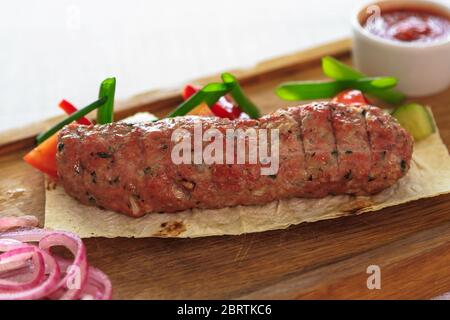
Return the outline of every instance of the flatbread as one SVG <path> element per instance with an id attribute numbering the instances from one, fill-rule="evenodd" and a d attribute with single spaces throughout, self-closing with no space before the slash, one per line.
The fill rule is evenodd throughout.
<path id="1" fill-rule="evenodd" d="M 46 180 L 45 228 L 70 231 L 84 238 L 93 237 L 176 237 L 180 238 L 222 235 L 233 235 L 279 229 L 302 223 L 335 218 L 373 211 L 423 198 L 433 197 L 442 194 L 450 193 L 450 157 L 447 149 L 440 137 L 439 131 L 423 140 L 415 143 L 411 167 L 408 173 L 393 186 L 376 195 L 368 197 L 340 196 L 330 196 L 320 199 L 295 198 L 286 200 L 274 201 L 265 205 L 253 206 L 241 206 L 210 210 L 198 209 L 187 210 L 179 213 L 150 214 L 136 219 L 114 212 L 84 205 L 67 195 L 62 187 Z"/>

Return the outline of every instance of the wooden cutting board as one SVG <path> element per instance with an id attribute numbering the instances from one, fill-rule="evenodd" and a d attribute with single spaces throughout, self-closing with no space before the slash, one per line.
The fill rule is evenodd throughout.
<path id="1" fill-rule="evenodd" d="M 118 238 L 114 239 L 96 238 L 86 240 L 90 263 L 108 273 L 113 283 L 115 299 L 127 299 L 214 298 L 218 299 L 261 298 L 359 298 L 429 298 L 450 291 L 450 194 L 388 208 L 377 212 L 296 226 L 283 230 L 237 236 L 226 236 L 190 239 L 163 239 L 159 238 L 137 239 Z M 24 163 L 21 158 L 33 144 L 33 136 L 58 119 L 50 120 L 0 135 L 0 215 L 36 214 L 43 225 L 44 209 L 44 185 L 42 175 Z M 350 64 L 350 40 L 343 40 L 262 63 L 251 69 L 234 71 L 239 77 L 246 92 L 265 113 L 288 104 L 275 97 L 274 89 L 279 83 L 288 80 L 321 79 L 320 57 L 330 54 Z M 162 117 L 181 100 L 179 89 L 145 93 L 120 104 L 117 117 L 122 118 L 138 111 L 150 111 Z M 442 94 L 414 100 L 431 105 L 444 142 L 450 146 L 450 89 Z M 378 265 L 381 271 L 381 289 L 368 290 L 366 283 L 369 275 L 365 272 L 370 265 Z M 210 80 L 210 78 L 193 81 L 200 84 Z"/>

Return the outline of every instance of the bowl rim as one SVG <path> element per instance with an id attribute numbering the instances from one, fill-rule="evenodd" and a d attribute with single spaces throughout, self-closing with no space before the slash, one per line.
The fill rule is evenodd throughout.
<path id="1" fill-rule="evenodd" d="M 363 36 L 373 41 L 389 46 L 397 48 L 431 48 L 444 46 L 450 44 L 450 35 L 441 40 L 428 42 L 409 42 L 395 41 L 375 35 L 370 32 L 363 27 L 359 19 L 360 14 L 365 14 L 365 11 L 371 6 L 386 3 L 393 7 L 398 6 L 402 9 L 407 9 L 408 5 L 412 7 L 411 9 L 418 9 L 414 5 L 431 7 L 437 10 L 444 10 L 450 20 L 450 7 L 442 3 L 426 0 L 380 0 L 376 1 L 370 0 L 372 1 L 367 1 L 353 12 L 351 22 L 354 30 Z"/>

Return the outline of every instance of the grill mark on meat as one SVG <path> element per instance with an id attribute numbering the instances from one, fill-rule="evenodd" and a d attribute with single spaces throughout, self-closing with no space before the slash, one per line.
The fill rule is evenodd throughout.
<path id="1" fill-rule="evenodd" d="M 341 172 L 340 166 L 341 167 L 340 163 L 338 146 L 337 141 L 336 134 L 336 130 L 335 125 L 332 120 L 333 114 L 332 116 L 333 109 L 332 105 L 329 106 L 330 110 L 330 125 L 331 127 L 334 140 L 334 149 L 335 149 L 337 153 L 336 158 L 336 163 L 338 176 L 333 180 L 338 181 L 340 181 L 342 177 L 343 176 L 339 177 L 339 173 Z M 333 192 L 336 192 L 334 189 Z"/>
<path id="2" fill-rule="evenodd" d="M 130 201 L 131 209 L 133 209 L 133 204 L 132 199 L 135 198 L 135 207 L 138 207 L 140 209 L 136 212 L 132 213 L 139 216 L 141 212 L 150 212 L 152 208 L 145 208 L 145 206 L 150 206 L 151 202 L 145 200 L 144 194 L 146 194 L 145 189 L 145 175 L 144 171 L 147 167 L 145 165 L 145 161 L 146 157 L 140 157 L 140 161 L 135 170 L 142 170 L 141 173 L 137 175 L 138 178 L 135 193 L 131 195 Z M 137 142 L 137 147 L 139 154 L 144 155 L 146 154 L 146 151 L 143 139 L 145 135 L 142 133 L 138 135 Z M 136 130 L 140 130 L 139 126 Z M 143 207 L 144 211 L 140 208 Z"/>
<path id="3" fill-rule="evenodd" d="M 377 189 L 379 185 L 384 182 L 379 180 L 384 180 L 382 176 L 380 176 L 384 173 L 379 171 L 380 165 L 384 166 L 385 161 L 384 157 L 380 155 L 380 151 L 382 155 L 387 150 L 380 150 L 379 143 L 379 139 L 376 132 L 376 125 L 380 126 L 380 123 L 376 123 L 374 119 L 374 115 L 370 106 L 366 108 L 366 122 L 368 130 L 368 133 L 371 138 L 372 153 L 371 154 L 371 170 L 369 176 L 375 178 L 371 181 L 369 181 L 367 186 L 369 190 L 373 188 Z"/>
<path id="4" fill-rule="evenodd" d="M 174 185 L 176 171 L 171 167 L 171 163 L 168 159 L 167 154 L 170 148 L 157 152 L 152 146 L 158 144 L 165 143 L 172 147 L 173 142 L 170 140 L 170 136 L 166 134 L 163 130 L 158 130 L 158 126 L 149 128 L 143 127 L 143 135 L 141 140 L 143 152 L 145 156 L 142 166 L 147 173 L 147 176 L 144 171 L 144 177 L 143 190 L 152 190 L 152 192 L 143 192 L 144 200 L 143 206 L 145 211 L 149 212 L 153 210 L 153 203 L 159 200 L 165 202 L 167 206 L 175 205 L 181 205 L 177 191 L 173 189 Z M 167 119 L 163 121 L 167 127 L 171 128 L 175 125 L 172 119 Z M 160 122 L 159 126 L 163 125 Z M 154 194 L 156 191 L 158 195 Z"/>
<path id="5" fill-rule="evenodd" d="M 372 164 L 370 176 L 375 178 L 367 183 L 367 191 L 372 193 L 380 191 L 391 185 L 403 175 L 399 170 L 399 168 L 404 157 L 408 167 L 412 151 L 412 139 L 406 131 L 398 125 L 398 123 L 389 115 L 385 113 L 380 109 L 370 106 L 367 110 L 367 119 L 368 131 L 371 137 L 372 145 Z M 407 156 L 401 155 L 401 150 L 405 150 Z"/>
<path id="6" fill-rule="evenodd" d="M 373 107 L 367 108 L 370 112 L 359 122 L 357 130 L 366 141 L 369 171 L 378 174 L 370 183 L 367 177 L 356 179 L 358 168 L 351 176 L 353 185 L 349 185 L 345 178 L 339 175 L 338 159 L 331 154 L 339 148 L 339 139 L 332 127 L 332 108 L 338 108 L 332 103 L 317 103 L 277 112 L 257 120 L 228 120 L 213 118 L 186 117 L 162 120 L 151 124 L 138 124 L 131 126 L 119 123 L 107 125 L 87 126 L 72 124 L 62 129 L 57 142 L 65 144 L 57 156 L 58 173 L 68 194 L 87 204 L 94 205 L 90 200 L 95 199 L 96 205 L 134 216 L 139 216 L 149 212 L 173 212 L 191 208 L 219 208 L 227 206 L 261 204 L 277 199 L 295 197 L 322 197 L 329 194 L 347 194 L 357 190 L 356 195 L 369 195 L 388 187 L 405 174 L 409 167 L 412 150 L 412 138 L 388 115 Z M 264 176 L 260 174 L 261 163 L 254 165 L 223 164 L 201 165 L 187 164 L 175 165 L 171 160 L 171 151 L 176 142 L 171 141 L 172 131 L 181 127 L 192 133 L 194 124 L 199 120 L 205 128 L 220 128 L 222 134 L 228 128 L 280 128 L 280 170 L 276 176 Z M 362 112 L 357 108 L 348 108 L 348 118 L 355 117 L 354 113 Z M 111 156 L 105 157 L 94 156 L 98 152 L 111 152 Z M 308 173 L 316 174 L 317 181 L 308 181 Z M 76 164 L 83 168 L 78 175 L 74 170 Z M 346 154 L 343 148 L 343 156 L 354 157 L 353 152 Z M 91 174 L 94 170 L 96 183 L 92 183 Z M 369 165 L 378 159 L 376 166 Z M 387 178 L 383 179 L 385 172 L 389 173 Z M 173 190 L 174 186 L 184 193 Z M 348 130 L 356 131 L 351 125 Z M 308 120 L 306 113 L 312 114 Z M 377 146 L 382 152 L 376 151 Z M 355 167 L 361 166 L 355 162 Z"/>
<path id="7" fill-rule="evenodd" d="M 367 180 L 368 178 L 367 182 L 369 182 L 373 181 L 374 177 L 371 176 L 372 169 L 374 164 L 373 163 L 373 153 L 372 148 L 373 150 L 372 144 L 370 132 L 369 132 L 367 124 L 367 118 L 366 120 L 367 115 L 367 111 L 368 107 L 366 106 L 361 106 L 361 113 L 363 121 L 363 124 L 366 132 L 368 145 L 369 147 L 369 170 Z"/>
<path id="8" fill-rule="evenodd" d="M 324 196 L 329 193 L 330 182 L 337 181 L 338 169 L 336 151 L 335 139 L 332 128 L 330 115 L 331 111 L 327 103 L 314 103 L 301 108 L 303 140 L 305 148 L 307 174 L 308 176 L 308 185 L 307 189 L 316 194 L 320 194 Z"/>
<path id="9" fill-rule="evenodd" d="M 300 124 L 291 110 L 279 110 L 271 115 L 268 121 L 261 123 L 262 128 L 266 127 L 266 124 L 272 123 L 272 127 L 278 129 L 280 142 L 279 147 L 280 165 L 279 170 L 274 177 L 269 176 L 263 177 L 265 181 L 264 186 L 273 190 L 272 195 L 274 199 L 282 196 L 283 194 L 295 192 L 298 188 L 304 186 L 305 182 L 305 178 L 304 171 L 305 165 L 301 158 L 305 158 L 302 143 L 299 143 L 298 137 L 301 133 Z M 279 185 L 275 189 L 274 185 Z M 272 145 L 270 149 L 272 153 Z"/>
<path id="10" fill-rule="evenodd" d="M 301 181 L 303 186 L 305 184 L 307 180 L 306 159 L 306 154 L 304 144 L 303 130 L 302 126 L 301 109 L 299 108 L 292 107 L 287 110 L 292 113 L 292 115 L 298 126 L 298 135 L 296 136 L 296 140 L 299 146 L 299 149 L 301 153 L 300 161 L 301 160 L 303 171 L 303 176 Z"/>
<path id="11" fill-rule="evenodd" d="M 99 144 L 94 143 L 90 150 L 91 157 L 86 161 L 90 166 L 89 170 L 96 170 L 96 185 L 92 185 L 86 184 L 86 179 L 84 180 L 91 197 L 93 197 L 99 206 L 112 208 L 119 211 L 124 211 L 133 216 L 138 216 L 143 214 L 141 209 L 143 201 L 141 194 L 143 189 L 143 175 L 141 171 L 145 157 L 142 146 L 142 140 L 143 134 L 141 128 L 130 125 L 125 125 L 118 127 L 116 131 L 106 130 L 112 124 L 99 128 L 97 132 Z M 105 192 L 97 192 L 98 188 L 103 189 Z M 108 153 L 108 158 L 102 155 Z M 104 197 L 108 193 L 111 197 Z"/>
<path id="12" fill-rule="evenodd" d="M 85 174 L 86 176 L 86 171 L 83 164 L 83 160 L 80 158 L 78 158 L 78 164 L 80 169 L 81 169 L 78 173 L 78 174 L 80 178 L 80 182 L 82 186 L 81 190 L 88 190 L 88 187 L 85 181 L 86 181 Z M 77 130 L 77 132 L 80 138 L 80 141 L 84 141 L 87 132 L 83 131 Z M 78 156 L 82 154 L 83 154 L 81 147 L 82 146 L 79 142 L 77 145 L 76 143 L 76 150 L 75 154 Z M 78 199 L 82 199 L 84 200 L 86 198 L 86 194 L 83 194 L 78 197 Z M 82 201 L 82 202 L 86 202 L 87 201 Z"/>
<path id="13" fill-rule="evenodd" d="M 362 123 L 362 117 L 359 107 L 344 105 L 331 106 L 332 114 L 332 124 L 334 131 L 338 153 L 339 173 L 340 178 L 345 181 L 345 187 L 348 193 L 357 193 L 362 183 L 367 181 L 367 176 L 369 175 L 370 165 L 369 148 L 367 140 L 367 132 Z"/>
<path id="14" fill-rule="evenodd" d="M 63 137 L 63 139 L 73 147 L 69 148 L 64 148 L 57 152 L 57 156 L 62 157 L 68 160 L 64 164 L 64 170 L 66 173 L 63 177 L 58 170 L 59 179 L 65 184 L 66 189 L 71 190 L 77 190 L 78 187 L 82 190 L 85 190 L 84 182 L 82 174 L 84 169 L 80 160 L 79 155 L 82 150 L 80 148 L 80 144 L 76 142 L 83 140 L 83 131 L 74 130 Z M 82 195 L 79 194 L 75 197 L 79 200 Z"/>

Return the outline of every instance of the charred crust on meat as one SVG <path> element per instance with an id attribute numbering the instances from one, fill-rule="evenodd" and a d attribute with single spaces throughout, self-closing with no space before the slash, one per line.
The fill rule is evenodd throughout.
<path id="1" fill-rule="evenodd" d="M 62 152 L 64 148 L 64 143 L 58 143 L 58 144 L 57 148 L 58 152 Z"/>
<path id="2" fill-rule="evenodd" d="M 334 149 L 331 153 L 332 156 L 337 157 L 338 157 L 339 153 L 337 149 Z"/>
<path id="3" fill-rule="evenodd" d="M 351 150 L 347 150 L 346 149 L 345 154 L 351 154 L 354 152 Z"/>

